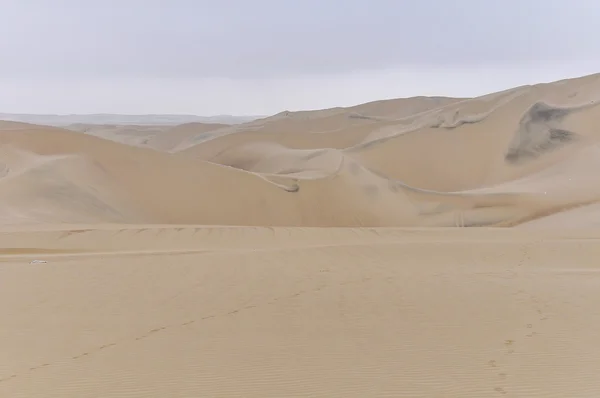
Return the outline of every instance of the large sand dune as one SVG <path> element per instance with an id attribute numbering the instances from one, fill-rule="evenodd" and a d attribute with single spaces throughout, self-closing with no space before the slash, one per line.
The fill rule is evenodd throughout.
<path id="1" fill-rule="evenodd" d="M 198 141 L 202 137 L 205 139 L 212 137 L 211 132 L 217 131 L 222 129 L 226 129 L 230 125 L 214 123 L 187 123 L 172 127 L 153 137 L 147 143 L 147 145 L 153 148 L 164 151 L 170 151 L 192 137 Z"/>
<path id="2" fill-rule="evenodd" d="M 166 131 L 170 130 L 173 126 L 151 125 L 128 125 L 72 124 L 66 127 L 67 129 L 111 140 L 129 145 L 146 147 L 151 145 L 149 143 L 154 140 L 156 136 Z"/>
<path id="3" fill-rule="evenodd" d="M 597 268 L 600 248 L 600 74 L 575 79 L 516 88 L 476 98 L 418 98 L 380 101 L 347 108 L 283 113 L 239 125 L 190 123 L 174 127 L 123 126 L 72 126 L 68 129 L 6 121 L 0 123 L 0 348 L 0 397 L 457 397 L 599 397 L 600 351 Z"/>
<path id="4" fill-rule="evenodd" d="M 0 131 L 0 142 L 8 151 L 17 150 L 27 159 L 26 173 L 11 173 L 0 180 L 0 191 L 7 199 L 0 202 L 3 223 L 107 222 L 274 226 L 390 226 L 407 227 L 430 226 L 513 226 L 566 209 L 591 204 L 599 199 L 600 174 L 596 174 L 600 134 L 596 127 L 600 118 L 600 102 L 593 96 L 600 92 L 600 79 L 595 75 L 573 80 L 517 88 L 473 99 L 421 98 L 376 102 L 355 107 L 281 114 L 237 126 L 189 124 L 155 134 L 145 142 L 150 148 L 140 148 L 63 129 L 6 122 Z M 70 195 L 72 204 L 62 199 Z"/>

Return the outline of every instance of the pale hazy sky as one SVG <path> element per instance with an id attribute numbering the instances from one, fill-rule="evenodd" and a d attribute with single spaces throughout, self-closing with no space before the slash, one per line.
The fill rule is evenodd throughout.
<path id="1" fill-rule="evenodd" d="M 203 115 L 224 114 L 271 114 L 281 111 L 351 105 L 378 99 L 424 95 L 473 96 L 521 85 L 600 72 L 600 1 L 591 0 L 166 0 L 0 0 L 0 112 L 34 113 L 187 113 Z"/>

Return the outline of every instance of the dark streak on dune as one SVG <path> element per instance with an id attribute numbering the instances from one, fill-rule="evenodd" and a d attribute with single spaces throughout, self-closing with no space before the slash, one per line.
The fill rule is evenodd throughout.
<path id="1" fill-rule="evenodd" d="M 353 119 L 369 120 L 374 121 L 379 121 L 382 119 L 373 117 L 360 114 L 352 114 L 348 115 L 348 118 Z"/>
<path id="2" fill-rule="evenodd" d="M 573 141 L 577 140 L 578 136 L 576 133 L 561 128 L 560 123 L 565 116 L 584 107 L 564 108 L 554 107 L 542 102 L 538 102 L 533 105 L 523 116 L 519 124 L 519 129 L 513 138 L 505 155 L 505 162 L 512 164 L 519 164 L 536 158 L 543 154 L 559 148 Z"/>
<path id="3" fill-rule="evenodd" d="M 399 183 L 393 180 L 389 179 L 388 182 L 388 186 L 390 191 L 396 193 L 401 191 L 403 187 L 402 184 Z"/>
<path id="4" fill-rule="evenodd" d="M 295 184 L 289 187 L 285 187 L 284 189 L 285 191 L 294 193 L 299 191 L 300 189 L 299 185 L 297 184 Z"/>
<path id="5" fill-rule="evenodd" d="M 490 112 L 481 114 L 470 115 L 460 118 L 458 109 L 453 116 L 453 120 L 450 122 L 440 119 L 435 123 L 429 126 L 432 128 L 441 128 L 445 129 L 450 130 L 460 127 L 467 124 L 475 124 L 481 122 L 486 119 Z"/>
<path id="6" fill-rule="evenodd" d="M 305 160 L 310 160 L 319 156 L 323 154 L 327 151 L 326 149 L 322 149 L 320 150 L 316 150 L 303 158 Z"/>
<path id="7" fill-rule="evenodd" d="M 553 107 L 543 102 L 537 102 L 530 108 L 527 114 L 531 123 L 542 122 L 560 121 L 572 111 L 576 109 Z"/>
<path id="8" fill-rule="evenodd" d="M 548 129 L 548 139 L 532 148 L 517 148 L 514 150 L 509 150 L 504 158 L 508 163 L 515 164 L 519 164 L 537 158 L 543 154 L 559 148 L 564 145 L 577 139 L 577 135 L 574 133 L 566 130 L 558 129 Z"/>

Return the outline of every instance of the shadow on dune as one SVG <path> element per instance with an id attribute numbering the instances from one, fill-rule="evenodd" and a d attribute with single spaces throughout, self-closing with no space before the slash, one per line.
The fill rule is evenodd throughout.
<path id="1" fill-rule="evenodd" d="M 515 164 L 523 163 L 536 158 L 543 154 L 559 148 L 578 139 L 578 135 L 574 132 L 563 129 L 560 125 L 561 121 L 570 114 L 581 111 L 595 105 L 596 104 L 588 104 L 575 107 L 562 107 L 552 106 L 543 102 L 537 102 L 529 109 L 525 113 L 520 121 L 518 129 L 513 138 L 505 155 L 505 159 L 508 163 Z"/>

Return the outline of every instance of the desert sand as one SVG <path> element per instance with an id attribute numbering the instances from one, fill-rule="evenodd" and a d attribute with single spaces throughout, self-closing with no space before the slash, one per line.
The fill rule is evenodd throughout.
<path id="1" fill-rule="evenodd" d="M 0 397 L 597 397 L 600 393 L 600 334 L 600 311 L 596 309 L 600 283 L 600 74 L 557 82 L 516 88 L 476 98 L 423 97 L 380 101 L 347 108 L 282 113 L 242 124 L 189 123 L 178 126 L 73 126 L 69 129 L 7 121 L 0 124 Z"/>

